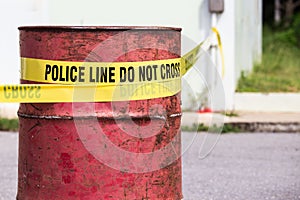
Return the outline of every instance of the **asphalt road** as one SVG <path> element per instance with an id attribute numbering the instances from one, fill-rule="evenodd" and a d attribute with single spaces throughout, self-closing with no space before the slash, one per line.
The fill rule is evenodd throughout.
<path id="1" fill-rule="evenodd" d="M 217 144 L 210 155 L 203 159 L 199 159 L 199 148 L 204 136 L 199 137 L 183 156 L 183 183 L 185 199 L 192 200 L 274 200 L 300 200 L 300 134 L 266 134 L 253 133 L 249 134 L 226 134 L 221 136 Z M 187 141 L 188 134 L 183 134 L 183 141 Z M 209 138 L 214 138 L 210 134 Z"/>
<path id="2" fill-rule="evenodd" d="M 16 133 L 10 133 L 0 132 L 0 200 L 11 200 L 15 199 L 17 187 L 17 166 L 18 138 Z"/>
<path id="3" fill-rule="evenodd" d="M 280 200 L 300 200 L 300 134 L 262 134 L 258 133 L 244 134 L 226 134 L 221 136 L 215 146 L 214 145 L 219 135 L 203 134 L 183 133 L 182 137 L 183 145 L 183 184 L 184 200 Z M 10 133 L 0 132 L 0 200 L 6 200 L 15 199 L 17 187 L 17 143 L 18 138 L 16 133 Z M 209 151 L 213 146 L 212 152 Z M 207 156 L 208 151 L 211 153 Z"/>

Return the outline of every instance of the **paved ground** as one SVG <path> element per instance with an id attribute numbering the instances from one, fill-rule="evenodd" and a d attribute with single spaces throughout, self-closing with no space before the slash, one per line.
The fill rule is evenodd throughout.
<path id="1" fill-rule="evenodd" d="M 10 133 L 0 132 L 0 200 L 11 200 L 15 199 L 15 196 L 17 188 L 17 148 L 18 138 L 16 133 Z"/>
<path id="2" fill-rule="evenodd" d="M 221 136 L 217 144 L 211 153 L 206 158 L 205 155 L 218 139 L 218 135 L 183 133 L 183 182 L 184 200 L 247 200 L 300 200 L 300 134 L 262 134 L 258 133 L 254 134 L 226 134 Z M 0 135 L 0 200 L 6 200 L 15 199 L 17 184 L 16 178 L 17 168 L 17 133 L 2 133 Z M 202 145 L 205 138 L 206 142 Z"/>
<path id="3" fill-rule="evenodd" d="M 197 158 L 199 155 L 199 147 L 203 139 L 204 135 L 200 135 L 194 143 L 183 156 L 183 176 L 185 199 L 192 200 L 267 200 L 300 200 L 300 134 L 270 134 L 252 133 L 250 134 L 226 134 L 221 136 L 219 141 L 210 155 L 202 160 Z M 187 141 L 191 133 L 183 134 L 183 141 Z"/>

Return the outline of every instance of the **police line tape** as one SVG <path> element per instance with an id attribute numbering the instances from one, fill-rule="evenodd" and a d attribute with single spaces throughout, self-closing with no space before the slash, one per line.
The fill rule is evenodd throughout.
<path id="1" fill-rule="evenodd" d="M 0 85 L 0 102 L 21 103 L 42 103 L 65 102 L 106 102 L 115 101 L 138 100 L 150 99 L 171 96 L 179 92 L 181 88 L 181 80 L 180 78 L 170 81 L 166 81 L 162 83 L 155 83 L 131 84 L 111 86 L 84 85 L 66 85 L 58 84 L 60 85 L 48 84 L 30 84 L 8 85 Z"/>
<path id="2" fill-rule="evenodd" d="M 29 58 L 21 58 L 21 79 L 24 80 L 38 82 L 48 84 L 32 84 L 0 85 L 0 102 L 39 103 L 66 102 L 102 102 L 149 99 L 156 98 L 160 98 L 174 95 L 180 91 L 181 87 L 181 78 L 197 61 L 201 55 L 200 49 L 206 51 L 210 48 L 214 35 L 210 35 L 208 38 L 182 57 L 172 59 L 136 62 L 76 62 L 48 60 Z M 224 59 L 220 35 L 216 28 L 212 28 L 213 31 L 217 37 L 219 50 L 220 50 L 222 61 L 222 74 L 224 74 Z"/>

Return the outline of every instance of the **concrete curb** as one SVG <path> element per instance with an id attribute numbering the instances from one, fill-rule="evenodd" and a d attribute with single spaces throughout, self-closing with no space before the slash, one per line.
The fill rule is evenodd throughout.
<path id="1" fill-rule="evenodd" d="M 300 133 L 300 123 L 296 122 L 288 123 L 290 122 L 275 122 L 277 123 L 271 122 L 233 122 L 229 123 L 224 123 L 238 129 L 242 132 L 259 132 L 278 133 Z"/>
<path id="2" fill-rule="evenodd" d="M 198 125 L 202 124 L 209 127 L 215 125 L 219 126 L 223 124 L 226 126 L 230 126 L 236 128 L 242 132 L 272 132 L 276 133 L 280 132 L 285 133 L 300 133 L 300 113 L 282 112 L 238 112 L 237 115 L 239 116 L 231 117 L 225 116 L 219 113 L 207 113 L 201 114 L 194 112 L 184 112 L 182 118 L 182 126 L 189 127 L 191 128 L 198 124 Z"/>

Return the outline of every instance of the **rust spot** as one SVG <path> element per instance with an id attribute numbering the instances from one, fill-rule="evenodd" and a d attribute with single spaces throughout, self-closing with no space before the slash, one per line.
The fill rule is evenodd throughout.
<path id="1" fill-rule="evenodd" d="M 68 196 L 75 196 L 76 192 L 74 191 L 70 191 L 68 194 Z"/>
<path id="2" fill-rule="evenodd" d="M 61 161 L 61 166 L 65 169 L 70 169 L 74 167 L 74 165 L 72 161 L 71 162 L 71 158 L 70 154 L 66 153 L 61 153 L 61 154 L 60 158 L 62 162 Z"/>
<path id="3" fill-rule="evenodd" d="M 98 190 L 96 186 L 93 186 L 90 191 L 93 193 L 96 193 Z"/>
<path id="4" fill-rule="evenodd" d="M 62 176 L 62 179 L 65 184 L 70 184 L 71 182 L 71 177 L 68 175 L 64 176 Z"/>

